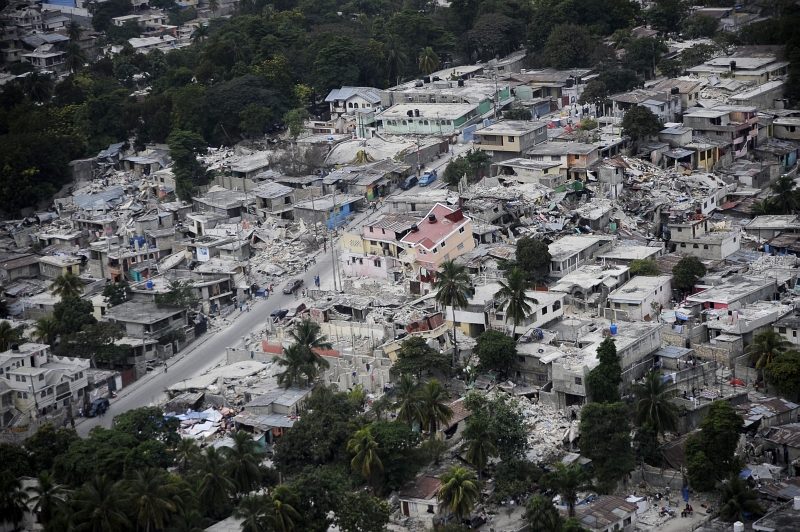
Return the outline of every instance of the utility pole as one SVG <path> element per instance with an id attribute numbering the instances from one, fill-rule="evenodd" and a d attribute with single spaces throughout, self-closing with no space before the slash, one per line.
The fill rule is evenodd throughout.
<path id="1" fill-rule="evenodd" d="M 336 192 L 336 187 L 334 183 L 333 192 L 333 199 L 332 212 L 334 235 L 331 239 L 331 255 L 332 261 L 333 275 L 334 291 L 338 291 L 337 285 L 336 274 L 335 248 L 334 244 L 334 240 L 336 228 L 336 198 L 335 200 Z"/>

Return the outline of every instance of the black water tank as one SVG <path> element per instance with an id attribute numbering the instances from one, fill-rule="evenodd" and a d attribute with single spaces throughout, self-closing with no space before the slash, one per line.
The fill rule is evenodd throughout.
<path id="1" fill-rule="evenodd" d="M 575 80 L 575 84 L 577 85 L 581 84 L 581 78 L 580 76 L 576 76 Z"/>
<path id="2" fill-rule="evenodd" d="M 423 79 L 424 83 L 426 83 L 426 84 L 431 82 L 431 80 L 430 76 L 425 76 Z"/>
<path id="3" fill-rule="evenodd" d="M 418 227 L 415 223 L 414 225 L 412 225 L 410 229 L 412 233 L 413 232 L 417 232 L 418 231 Z"/>
<path id="4" fill-rule="evenodd" d="M 424 85 L 423 82 L 420 81 L 415 83 L 415 87 L 422 87 Z"/>
<path id="5" fill-rule="evenodd" d="M 436 218 L 435 214 L 429 214 L 428 219 L 428 220 L 430 223 L 434 223 L 436 222 Z"/>
<path id="6" fill-rule="evenodd" d="M 414 116 L 419 117 L 420 117 L 420 113 L 419 109 L 414 109 Z"/>
<path id="7" fill-rule="evenodd" d="M 730 69 L 731 71 L 735 71 L 736 69 L 736 61 L 730 61 Z"/>
<path id="8" fill-rule="evenodd" d="M 568 78 L 566 81 L 565 86 L 566 88 L 570 88 L 573 87 L 574 81 L 574 79 L 572 78 Z"/>
<path id="9" fill-rule="evenodd" d="M 432 81 L 437 82 L 435 81 L 440 81 L 440 78 L 437 76 L 433 76 L 432 79 Z"/>
<path id="10" fill-rule="evenodd" d="M 459 79 L 458 81 L 458 85 L 459 87 L 463 87 L 464 85 L 464 81 L 463 79 Z"/>
<path id="11" fill-rule="evenodd" d="M 672 87 L 669 93 L 674 95 L 679 94 L 679 88 L 677 87 Z"/>
<path id="12" fill-rule="evenodd" d="M 413 117 L 414 115 L 412 110 L 408 110 L 407 112 L 407 116 L 409 117 Z"/>

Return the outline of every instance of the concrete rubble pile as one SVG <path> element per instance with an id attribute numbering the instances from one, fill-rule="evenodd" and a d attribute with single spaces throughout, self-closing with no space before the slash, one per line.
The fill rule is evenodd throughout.
<path id="1" fill-rule="evenodd" d="M 579 434 L 578 428 L 580 407 L 576 406 L 558 410 L 553 406 L 531 401 L 524 397 L 520 397 L 520 402 L 526 417 L 526 421 L 531 425 L 528 441 L 529 449 L 526 454 L 529 460 L 539 463 L 552 463 L 560 459 L 567 450 L 564 444 L 576 439 Z"/>

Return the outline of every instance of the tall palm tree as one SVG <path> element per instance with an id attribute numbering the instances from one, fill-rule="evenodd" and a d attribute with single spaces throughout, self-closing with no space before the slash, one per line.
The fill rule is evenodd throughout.
<path id="1" fill-rule="evenodd" d="M 71 21 L 65 26 L 66 30 L 66 34 L 70 41 L 77 42 L 80 38 L 82 34 L 83 30 L 81 25 L 75 21 Z"/>
<path id="2" fill-rule="evenodd" d="M 319 324 L 308 319 L 303 319 L 300 323 L 294 326 L 289 332 L 288 337 L 295 343 L 301 346 L 310 360 L 316 365 L 325 369 L 329 368 L 330 364 L 314 350 L 328 350 L 332 349 L 332 345 L 325 335 L 321 335 L 321 328 Z"/>
<path id="3" fill-rule="evenodd" d="M 497 455 L 494 436 L 490 433 L 488 420 L 481 418 L 476 418 L 468 423 L 463 435 L 466 440 L 461 449 L 466 451 L 466 460 L 478 470 L 478 478 L 480 481 L 482 470 L 486 467 L 489 458 Z"/>
<path id="4" fill-rule="evenodd" d="M 142 528 L 147 532 L 151 530 L 163 530 L 171 517 L 177 510 L 173 497 L 177 490 L 177 485 L 169 482 L 168 472 L 155 468 L 146 468 L 141 470 L 135 470 L 131 479 L 123 482 L 125 490 L 124 502 L 131 517 L 135 519 L 137 528 Z"/>
<path id="5" fill-rule="evenodd" d="M 267 497 L 262 495 L 255 495 L 244 497 L 237 508 L 233 511 L 233 516 L 242 520 L 241 524 L 242 532 L 271 532 L 269 526 L 264 517 L 268 502 Z"/>
<path id="6" fill-rule="evenodd" d="M 775 209 L 777 214 L 791 214 L 796 212 L 800 206 L 795 190 L 794 180 L 788 176 L 782 176 L 770 186 L 774 194 L 770 199 L 771 204 Z"/>
<path id="7" fill-rule="evenodd" d="M 65 49 L 65 65 L 68 71 L 74 74 L 84 67 L 88 59 L 84 51 L 77 42 L 69 42 Z"/>
<path id="8" fill-rule="evenodd" d="M 471 513 L 475 504 L 479 499 L 480 491 L 480 482 L 475 479 L 473 473 L 464 468 L 456 466 L 452 466 L 448 471 L 442 474 L 439 478 L 442 484 L 438 491 L 437 496 L 438 500 L 444 504 L 453 514 L 462 519 L 468 517 Z"/>
<path id="9" fill-rule="evenodd" d="M 753 343 L 748 346 L 745 351 L 750 355 L 750 360 L 755 363 L 756 369 L 762 369 L 773 362 L 776 357 L 790 348 L 793 345 L 780 334 L 773 329 L 768 329 L 754 336 Z"/>
<path id="10" fill-rule="evenodd" d="M 71 501 L 75 509 L 73 516 L 76 532 L 115 532 L 129 528 L 129 522 L 123 507 L 123 494 L 122 485 L 104 476 L 96 476 L 76 491 Z"/>
<path id="11" fill-rule="evenodd" d="M 757 501 L 758 497 L 758 493 L 754 490 L 749 489 L 745 481 L 736 474 L 732 474 L 725 482 L 721 483 L 718 487 L 721 493 L 721 502 L 720 517 L 726 521 L 745 521 L 743 513 L 748 512 L 755 516 L 763 516 L 765 512 Z"/>
<path id="12" fill-rule="evenodd" d="M 4 471 L 0 477 L 0 524 L 11 523 L 15 531 L 18 528 L 28 510 L 28 494 L 23 490 L 21 481 L 15 477 L 8 471 Z"/>
<path id="13" fill-rule="evenodd" d="M 66 272 L 68 273 L 56 277 L 51 285 L 51 289 L 52 295 L 61 297 L 62 300 L 71 297 L 79 297 L 83 291 L 84 287 L 84 284 L 81 278 L 71 272 Z"/>
<path id="14" fill-rule="evenodd" d="M 196 509 L 184 504 L 178 504 L 176 514 L 172 520 L 168 532 L 203 532 L 209 525 L 211 521 L 206 518 Z"/>
<path id="15" fill-rule="evenodd" d="M 49 101 L 53 88 L 54 84 L 53 80 L 49 74 L 42 74 L 34 71 L 27 75 L 23 86 L 26 94 L 29 99 L 36 102 L 43 103 Z"/>
<path id="16" fill-rule="evenodd" d="M 296 527 L 295 522 L 300 520 L 301 516 L 295 508 L 300 502 L 299 497 L 288 487 L 284 485 L 280 485 L 274 489 L 268 506 L 266 510 L 266 520 L 272 530 L 276 532 L 290 532 L 294 531 Z"/>
<path id="17" fill-rule="evenodd" d="M 7 321 L 0 322 L 0 353 L 8 350 L 12 344 L 21 342 L 22 337 L 21 333 L 18 328 L 12 327 L 11 323 Z"/>
<path id="18" fill-rule="evenodd" d="M 317 373 L 314 365 L 308 363 L 304 352 L 299 344 L 293 344 L 282 349 L 282 356 L 276 356 L 272 359 L 277 365 L 285 369 L 277 375 L 277 383 L 287 389 L 294 385 L 303 386 Z"/>
<path id="19" fill-rule="evenodd" d="M 439 268 L 434 281 L 432 287 L 436 292 L 435 300 L 440 306 L 444 307 L 451 306 L 453 310 L 453 340 L 454 344 L 453 361 L 453 366 L 455 366 L 458 354 L 457 350 L 455 313 L 457 308 L 462 309 L 468 306 L 467 294 L 470 284 L 470 278 L 465 266 L 456 264 L 453 260 L 448 260 L 443 262 Z"/>
<path id="20" fill-rule="evenodd" d="M 575 506 L 577 502 L 578 492 L 588 488 L 589 476 L 578 464 L 568 468 L 564 464 L 560 462 L 556 464 L 556 470 L 545 475 L 539 483 L 554 491 L 560 495 L 562 500 L 568 507 L 569 517 L 575 516 Z"/>
<path id="21" fill-rule="evenodd" d="M 39 515 L 39 520 L 46 529 L 51 521 L 64 506 L 67 495 L 67 491 L 55 482 L 54 476 L 48 471 L 41 471 L 37 476 L 37 484 L 29 487 L 25 490 L 30 494 L 29 502 L 33 504 L 32 513 Z"/>
<path id="22" fill-rule="evenodd" d="M 669 400 L 674 394 L 666 386 L 659 372 L 651 370 L 645 376 L 644 382 L 633 386 L 632 391 L 636 398 L 634 422 L 638 427 L 648 424 L 655 429 L 658 434 L 663 434 L 667 431 L 676 431 L 678 426 L 678 416 L 677 407 Z"/>
<path id="23" fill-rule="evenodd" d="M 198 471 L 193 475 L 193 479 L 197 484 L 197 493 L 199 502 L 202 508 L 208 509 L 209 513 L 216 517 L 220 517 L 230 505 L 230 496 L 238 492 L 238 486 L 234 480 L 227 476 L 225 456 L 214 447 L 210 446 L 205 449 L 198 467 Z"/>
<path id="24" fill-rule="evenodd" d="M 419 68 L 423 75 L 427 75 L 437 70 L 440 61 L 438 56 L 431 47 L 426 47 L 421 50 L 419 61 Z"/>
<path id="25" fill-rule="evenodd" d="M 191 41 L 195 43 L 199 42 L 203 42 L 208 36 L 210 32 L 208 26 L 201 24 L 193 29 L 191 36 Z"/>
<path id="26" fill-rule="evenodd" d="M 397 413 L 397 420 L 412 427 L 413 421 L 421 421 L 421 414 L 419 402 L 419 396 L 420 386 L 411 376 L 406 374 L 401 376 L 400 380 L 394 390 L 396 400 L 392 406 Z"/>
<path id="27" fill-rule="evenodd" d="M 175 451 L 175 461 L 179 472 L 185 474 L 200 460 L 201 450 L 196 441 L 196 440 L 188 438 L 182 438 Z"/>
<path id="28" fill-rule="evenodd" d="M 210 11 L 214 14 L 219 10 L 219 1 L 217 0 L 208 0 L 208 7 Z"/>
<path id="29" fill-rule="evenodd" d="M 516 327 L 525 320 L 532 310 L 531 304 L 539 304 L 536 299 L 528 295 L 528 292 L 535 289 L 535 284 L 522 269 L 515 267 L 508 274 L 506 281 L 499 281 L 500 289 L 494 294 L 494 298 L 501 300 L 498 310 L 502 311 L 505 310 L 505 322 L 511 319 L 513 323 L 512 332 L 512 338 L 515 338 Z"/>
<path id="30" fill-rule="evenodd" d="M 378 455 L 379 444 L 374 440 L 370 426 L 363 429 L 356 431 L 351 439 L 347 443 L 347 450 L 355 455 L 350 462 L 353 470 L 359 472 L 363 478 L 367 479 L 371 477 L 375 469 L 383 470 L 383 465 L 381 460 Z"/>
<path id="31" fill-rule="evenodd" d="M 38 319 L 35 324 L 34 336 L 37 340 L 46 344 L 52 346 L 56 339 L 59 333 L 58 329 L 59 323 L 53 316 L 45 316 Z"/>
<path id="32" fill-rule="evenodd" d="M 546 528 L 552 516 L 559 515 L 551 499 L 541 495 L 535 495 L 526 502 L 525 518 L 532 530 L 542 530 Z"/>
<path id="33" fill-rule="evenodd" d="M 259 465 L 265 457 L 265 453 L 258 451 L 252 434 L 240 430 L 232 435 L 233 446 L 223 448 L 226 459 L 225 469 L 228 475 L 237 485 L 240 493 L 247 494 L 257 488 L 262 480 Z"/>
<path id="34" fill-rule="evenodd" d="M 427 425 L 430 429 L 432 439 L 435 434 L 438 427 L 439 423 L 448 423 L 453 416 L 453 410 L 444 403 L 450 396 L 446 390 L 437 379 L 430 379 L 421 389 L 419 394 L 420 408 L 420 412 L 423 426 Z"/>
<path id="35" fill-rule="evenodd" d="M 396 34 L 387 35 L 384 45 L 386 53 L 387 65 L 389 70 L 388 77 L 390 82 L 398 82 L 400 78 L 404 73 L 408 63 L 408 56 L 403 50 L 402 43 Z"/>

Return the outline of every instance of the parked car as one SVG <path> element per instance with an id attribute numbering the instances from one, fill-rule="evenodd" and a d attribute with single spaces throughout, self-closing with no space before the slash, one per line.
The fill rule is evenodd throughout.
<path id="1" fill-rule="evenodd" d="M 270 315 L 270 317 L 274 320 L 272 321 L 277 321 L 284 318 L 288 314 L 289 310 L 287 309 L 275 309 Z"/>
<path id="2" fill-rule="evenodd" d="M 470 529 L 476 529 L 480 527 L 487 522 L 486 517 L 483 515 L 478 514 L 474 514 L 467 518 L 463 519 L 462 523 Z"/>
<path id="3" fill-rule="evenodd" d="M 103 413 L 110 407 L 110 403 L 108 399 L 104 397 L 95 400 L 91 404 L 89 408 L 86 413 L 86 417 L 94 417 Z"/>
<path id="4" fill-rule="evenodd" d="M 404 190 L 408 190 L 414 186 L 418 183 L 418 178 L 415 176 L 410 176 L 405 179 L 405 180 L 401 185 L 401 189 Z"/>
<path id="5" fill-rule="evenodd" d="M 286 316 L 287 320 L 289 318 L 293 318 L 303 313 L 307 308 L 306 304 L 302 303 L 301 304 L 295 307 L 291 308 Z"/>
<path id="6" fill-rule="evenodd" d="M 425 173 L 419 181 L 419 185 L 422 186 L 426 186 L 433 182 L 436 179 L 437 175 L 436 170 L 432 171 L 434 172 L 425 172 Z"/>
<path id="7" fill-rule="evenodd" d="M 284 294 L 291 294 L 300 288 L 304 281 L 301 279 L 291 279 L 285 286 L 282 290 Z"/>

